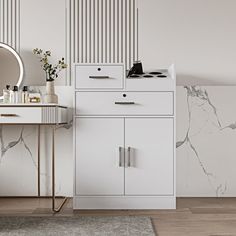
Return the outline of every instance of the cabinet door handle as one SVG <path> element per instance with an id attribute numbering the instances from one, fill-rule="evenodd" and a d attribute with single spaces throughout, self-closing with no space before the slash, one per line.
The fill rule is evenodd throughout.
<path id="1" fill-rule="evenodd" d="M 19 115 L 15 114 L 0 114 L 1 117 L 17 117 Z"/>
<path id="2" fill-rule="evenodd" d="M 119 167 L 122 167 L 122 147 L 119 147 Z"/>
<path id="3" fill-rule="evenodd" d="M 90 79 L 109 79 L 111 77 L 107 76 L 89 76 Z"/>
<path id="4" fill-rule="evenodd" d="M 134 105 L 136 103 L 134 102 L 115 102 L 116 105 Z"/>
<path id="5" fill-rule="evenodd" d="M 128 156 L 127 159 L 128 157 L 128 162 L 127 166 L 130 167 L 131 167 L 131 147 L 128 147 L 127 152 L 128 152 Z"/>

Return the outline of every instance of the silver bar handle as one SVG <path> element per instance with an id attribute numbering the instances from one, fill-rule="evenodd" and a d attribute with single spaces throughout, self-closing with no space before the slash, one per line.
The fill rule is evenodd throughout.
<path id="1" fill-rule="evenodd" d="M 119 167 L 122 167 L 122 147 L 119 147 Z"/>
<path id="2" fill-rule="evenodd" d="M 90 79 L 109 79 L 111 77 L 107 76 L 89 76 Z"/>
<path id="3" fill-rule="evenodd" d="M 131 147 L 128 147 L 127 152 L 128 152 L 128 156 L 127 159 L 128 157 L 128 162 L 127 166 L 130 167 L 131 167 Z"/>
<path id="4" fill-rule="evenodd" d="M 136 103 L 134 102 L 115 102 L 116 105 L 134 105 Z"/>
<path id="5" fill-rule="evenodd" d="M 17 117 L 19 115 L 15 114 L 0 114 L 1 117 Z"/>

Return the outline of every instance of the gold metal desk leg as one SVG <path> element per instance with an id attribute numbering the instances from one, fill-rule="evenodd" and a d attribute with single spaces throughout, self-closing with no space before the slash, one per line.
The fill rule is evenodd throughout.
<path id="1" fill-rule="evenodd" d="M 37 155 L 38 161 L 38 174 L 37 172 L 38 176 L 38 196 L 39 198 L 41 194 L 40 189 L 40 173 L 41 169 L 40 164 L 40 125 L 38 125 L 38 151 Z"/>
<path id="2" fill-rule="evenodd" d="M 65 203 L 66 203 L 67 199 L 67 197 L 64 197 L 61 203 L 58 208 L 56 208 L 55 203 L 56 198 L 55 193 L 55 130 L 56 126 L 53 126 L 52 129 L 52 209 L 55 213 L 60 212 L 60 211 Z"/>

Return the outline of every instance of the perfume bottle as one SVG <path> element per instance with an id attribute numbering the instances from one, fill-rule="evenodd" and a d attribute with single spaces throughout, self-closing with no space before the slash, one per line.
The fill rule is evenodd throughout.
<path id="1" fill-rule="evenodd" d="M 18 86 L 14 86 L 13 88 L 14 89 L 10 91 L 10 103 L 11 103 L 15 104 L 19 102 L 19 97 Z"/>
<path id="2" fill-rule="evenodd" d="M 22 91 L 21 98 L 21 102 L 24 103 L 28 103 L 29 97 L 28 86 L 24 86 Z"/>
<path id="3" fill-rule="evenodd" d="M 6 85 L 6 87 L 7 88 L 3 89 L 3 102 L 6 103 L 10 103 L 10 85 Z"/>

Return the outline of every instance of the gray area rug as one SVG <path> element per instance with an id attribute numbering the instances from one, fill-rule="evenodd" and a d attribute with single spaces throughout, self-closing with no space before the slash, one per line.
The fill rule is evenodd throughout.
<path id="1" fill-rule="evenodd" d="M 5 236 L 11 235 L 12 236 L 26 235 L 35 236 L 59 236 L 63 235 L 74 236 L 131 236 L 155 236 L 150 218 L 148 217 L 123 216 L 111 217 L 97 217 L 77 216 L 75 217 L 0 217 L 0 236 L 4 235 Z"/>

